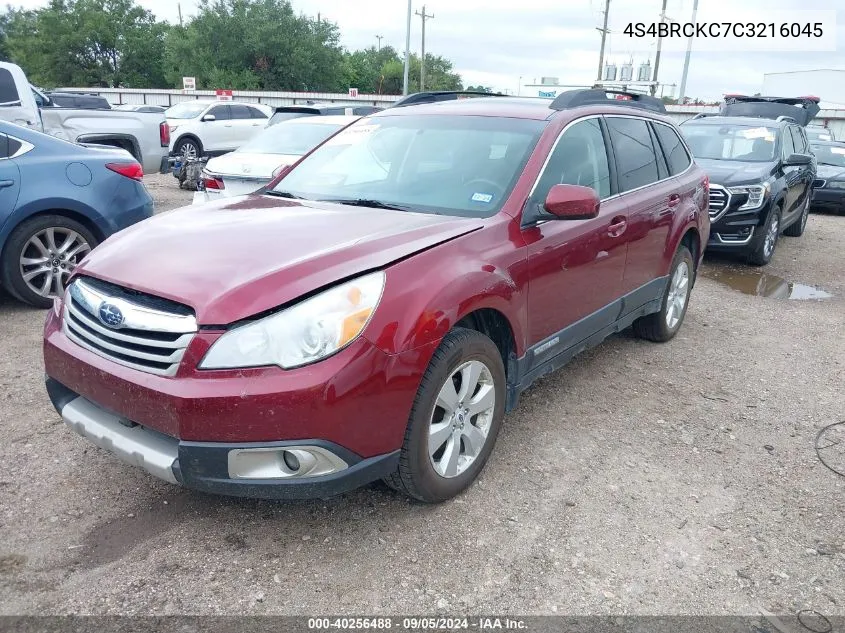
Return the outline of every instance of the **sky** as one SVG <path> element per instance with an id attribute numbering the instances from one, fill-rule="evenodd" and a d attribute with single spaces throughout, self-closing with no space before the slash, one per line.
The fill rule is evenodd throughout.
<path id="1" fill-rule="evenodd" d="M 426 23 L 426 51 L 451 59 L 466 85 L 485 85 L 500 91 L 520 92 L 520 85 L 537 82 L 543 77 L 556 77 L 564 84 L 591 84 L 597 75 L 603 0 L 414 0 L 413 11 L 421 11 L 424 1 L 426 12 L 435 16 Z M 746 40 L 745 50 L 720 51 L 711 41 L 704 51 L 693 47 L 686 90 L 688 96 L 718 100 L 725 92 L 754 93 L 763 89 L 763 73 L 824 68 L 845 69 L 845 5 L 836 28 L 825 41 L 836 48 L 834 52 L 774 51 L 750 51 L 755 44 Z M 378 44 L 377 35 L 384 36 L 380 43 L 404 51 L 407 13 L 407 0 L 290 0 L 297 11 L 316 17 L 317 13 L 339 25 L 344 46 L 352 50 Z M 633 57 L 635 68 L 648 58 L 654 63 L 655 40 L 647 37 L 634 44 L 621 33 L 629 22 L 658 22 L 662 0 L 611 0 L 606 59 L 621 64 Z M 728 21 L 737 19 L 737 6 L 749 18 L 768 21 L 780 18 L 778 11 L 807 12 L 783 14 L 786 18 L 813 21 L 818 17 L 811 10 L 828 10 L 843 0 L 699 0 L 698 20 Z M 659 78 L 668 96 L 680 83 L 684 59 L 685 41 L 678 40 L 661 54 Z M 178 21 L 177 3 L 172 0 L 136 0 L 160 19 Z M 667 0 L 667 17 L 679 22 L 689 22 L 692 14 L 693 0 Z M 415 15 L 412 20 L 411 50 L 420 51 L 421 19 Z M 180 0 L 184 20 L 196 12 L 196 0 Z M 12 0 L 12 4 L 33 8 L 44 4 L 43 0 Z"/>

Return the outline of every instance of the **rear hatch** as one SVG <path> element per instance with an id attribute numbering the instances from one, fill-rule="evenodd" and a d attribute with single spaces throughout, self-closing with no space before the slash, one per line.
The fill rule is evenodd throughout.
<path id="1" fill-rule="evenodd" d="M 725 101 L 720 110 L 720 114 L 724 116 L 741 117 L 751 117 L 773 119 L 783 116 L 793 118 L 800 126 L 805 126 L 819 113 L 819 98 L 810 96 L 793 98 L 735 95 L 726 95 Z"/>

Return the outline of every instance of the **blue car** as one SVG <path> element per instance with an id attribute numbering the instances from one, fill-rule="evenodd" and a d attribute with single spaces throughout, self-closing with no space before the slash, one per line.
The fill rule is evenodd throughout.
<path id="1" fill-rule="evenodd" d="M 99 243 L 116 232 L 153 215 L 153 201 L 142 183 L 143 167 L 128 153 L 120 149 L 82 146 L 0 120 L 0 283 L 13 297 L 37 307 L 50 308 L 53 297 L 63 293 L 66 281 L 82 258 Z"/>

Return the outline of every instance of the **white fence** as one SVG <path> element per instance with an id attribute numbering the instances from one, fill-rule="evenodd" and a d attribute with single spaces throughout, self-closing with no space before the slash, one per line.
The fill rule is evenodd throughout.
<path id="1" fill-rule="evenodd" d="M 335 103 L 342 105 L 370 105 L 387 107 L 401 97 L 393 95 L 360 94 L 356 97 L 351 97 L 347 94 L 337 93 L 270 92 L 260 91 L 233 91 L 233 99 L 246 102 L 258 103 L 274 106 L 304 104 L 308 102 Z M 141 104 L 158 105 L 166 107 L 182 101 L 201 99 L 216 99 L 216 91 L 200 90 L 187 92 L 180 90 L 151 89 L 89 88 L 67 88 L 66 91 L 86 92 L 104 96 L 113 104 Z M 813 122 L 827 125 L 838 139 L 845 139 L 845 110 L 822 110 Z M 691 118 L 699 113 L 718 113 L 718 106 L 687 106 L 669 105 L 667 109 L 671 118 L 680 123 Z"/>

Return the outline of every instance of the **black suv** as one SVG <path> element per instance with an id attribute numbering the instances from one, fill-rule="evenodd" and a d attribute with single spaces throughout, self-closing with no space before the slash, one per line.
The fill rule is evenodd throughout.
<path id="1" fill-rule="evenodd" d="M 710 180 L 710 201 L 711 233 L 707 249 L 741 252 L 747 254 L 749 262 L 756 265 L 767 265 L 773 256 L 780 234 L 796 237 L 803 235 L 807 220 L 816 170 L 816 163 L 803 128 L 819 111 L 818 100 L 813 98 L 750 97 L 733 95 L 727 97 L 718 115 L 699 115 L 681 125 L 681 129 L 696 160 L 706 171 Z"/>

